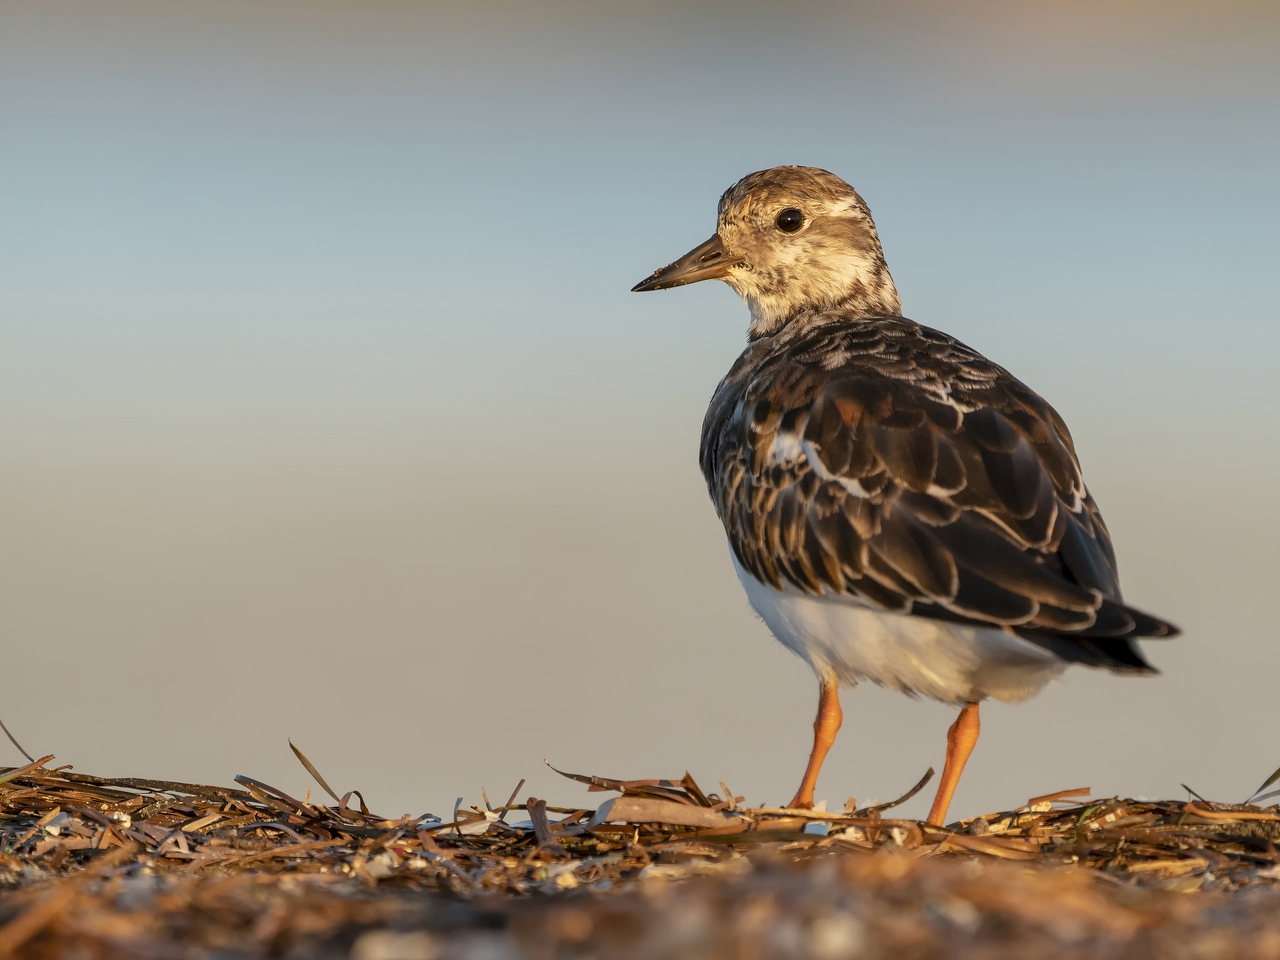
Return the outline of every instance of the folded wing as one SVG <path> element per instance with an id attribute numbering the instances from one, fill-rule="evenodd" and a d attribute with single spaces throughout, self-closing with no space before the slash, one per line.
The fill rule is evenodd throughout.
<path id="1" fill-rule="evenodd" d="M 777 588 L 836 594 L 890 611 L 1005 628 L 1070 660 L 1120 670 L 1151 671 L 1130 639 L 1174 636 L 1176 627 L 1123 604 L 1110 536 L 1086 488 L 1066 425 L 1045 401 L 1005 371 L 950 337 L 898 318 L 825 328 L 756 363 L 748 375 L 727 377 L 709 411 L 703 439 L 702 466 L 734 551 L 747 571 Z"/>

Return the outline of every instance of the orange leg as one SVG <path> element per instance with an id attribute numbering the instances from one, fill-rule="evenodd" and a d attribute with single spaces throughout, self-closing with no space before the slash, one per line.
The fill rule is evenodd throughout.
<path id="1" fill-rule="evenodd" d="M 980 731 L 979 704 L 971 701 L 966 704 L 948 732 L 946 761 L 935 799 L 928 817 L 928 822 L 938 826 L 944 825 L 949 806 L 966 764 L 978 739 Z"/>
<path id="2" fill-rule="evenodd" d="M 814 792 L 821 767 L 842 723 L 842 713 L 840 705 L 837 682 L 833 677 L 820 678 L 820 692 L 817 716 L 814 723 L 814 744 L 800 788 L 788 806 L 792 808 L 811 809 L 814 803 Z"/>

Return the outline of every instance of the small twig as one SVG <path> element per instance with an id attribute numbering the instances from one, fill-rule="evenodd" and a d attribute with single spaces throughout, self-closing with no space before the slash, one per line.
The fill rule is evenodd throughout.
<path id="1" fill-rule="evenodd" d="M 539 848 L 556 855 L 568 855 L 551 834 L 550 824 L 546 814 L 546 802 L 530 796 L 526 802 Z"/>

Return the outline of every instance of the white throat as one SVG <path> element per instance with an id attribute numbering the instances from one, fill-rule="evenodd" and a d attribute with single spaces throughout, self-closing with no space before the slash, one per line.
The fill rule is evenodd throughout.
<path id="1" fill-rule="evenodd" d="M 725 279 L 748 307 L 751 317 L 749 337 L 753 340 L 777 331 L 802 312 L 820 312 L 840 305 L 842 314 L 853 316 L 895 316 L 901 313 L 900 298 L 885 264 L 849 257 L 821 271 L 795 273 L 784 278 L 762 278 L 750 272 L 736 270 Z"/>

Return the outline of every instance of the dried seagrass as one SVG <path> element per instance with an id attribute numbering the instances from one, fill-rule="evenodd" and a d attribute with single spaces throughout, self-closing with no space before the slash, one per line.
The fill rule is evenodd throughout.
<path id="1" fill-rule="evenodd" d="M 537 797 L 493 807 L 487 803 L 457 810 L 447 823 L 431 815 L 390 819 L 374 814 L 355 790 L 322 805 L 243 775 L 232 788 L 137 778 L 102 778 L 49 767 L 49 756 L 0 773 L 0 882 L 10 891 L 0 895 L 0 952 L 26 949 L 36 955 L 59 955 L 61 939 L 93 940 L 100 955 L 112 955 L 85 926 L 84 916 L 133 917 L 137 936 L 157 943 L 244 934 L 260 946 L 266 919 L 246 920 L 256 909 L 309 918 L 310 929 L 368 929 L 423 908 L 393 892 L 424 888 L 517 922 L 523 895 L 574 892 L 572 896 L 627 897 L 650 882 L 702 877 L 705 884 L 758 884 L 774 874 L 798 878 L 826 863 L 850 861 L 843 874 L 861 878 L 882 895 L 897 897 L 886 872 L 962 884 L 947 864 L 958 859 L 991 864 L 991 870 L 1052 867 L 1053 883 L 1143 891 L 1210 891 L 1213 897 L 1246 888 L 1265 892 L 1280 880 L 1275 840 L 1280 833 L 1280 811 L 1273 805 L 1091 798 L 1086 788 L 1033 798 L 1022 807 L 940 826 L 883 815 L 922 789 L 931 773 L 894 803 L 829 812 L 743 806 L 743 797 L 703 790 L 692 777 L 624 781 L 565 773 L 592 791 L 616 794 L 596 806 L 552 806 Z M 191 911 L 218 891 L 238 891 L 257 907 L 238 906 L 205 933 L 193 934 Z M 144 914 L 127 910 L 110 893 L 144 882 L 161 884 Z M 295 746 L 294 751 L 319 783 L 323 778 Z M 136 936 L 124 954 L 141 950 Z"/>

